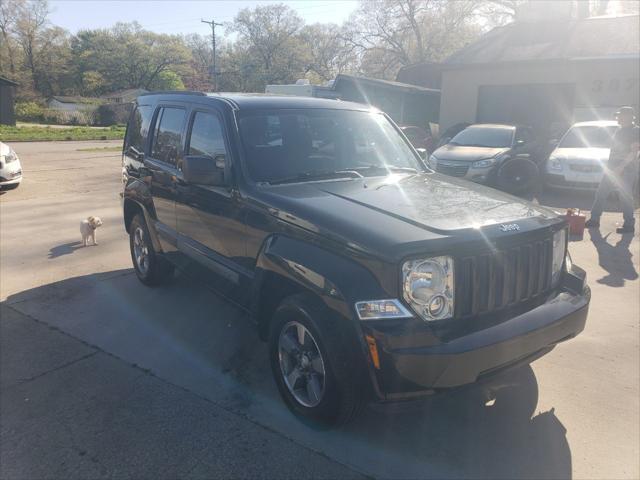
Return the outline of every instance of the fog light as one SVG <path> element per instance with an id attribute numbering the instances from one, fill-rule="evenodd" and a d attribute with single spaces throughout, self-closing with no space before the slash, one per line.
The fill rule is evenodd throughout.
<path id="1" fill-rule="evenodd" d="M 429 314 L 433 317 L 439 317 L 446 305 L 447 301 L 443 295 L 436 295 L 430 299 L 428 306 L 428 310 Z"/>

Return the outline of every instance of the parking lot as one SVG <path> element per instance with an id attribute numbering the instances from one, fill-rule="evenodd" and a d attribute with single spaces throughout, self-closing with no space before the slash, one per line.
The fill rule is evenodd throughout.
<path id="1" fill-rule="evenodd" d="M 475 389 L 434 397 L 421 403 L 392 408 L 371 407 L 354 423 L 333 432 L 313 429 L 293 418 L 280 400 L 268 366 L 266 349 L 248 321 L 234 308 L 180 273 L 170 285 L 152 289 L 141 285 L 133 272 L 120 207 L 121 172 L 119 154 L 108 148 L 119 142 L 14 143 L 26 175 L 20 188 L 0 196 L 1 329 L 0 474 L 2 478 L 196 477 L 329 478 L 638 478 L 640 474 L 640 280 L 640 237 L 614 233 L 621 214 L 605 212 L 600 233 L 589 232 L 569 245 L 573 261 L 587 271 L 593 295 L 586 331 L 515 375 L 510 385 L 499 392 L 494 405 L 486 405 Z M 554 192 L 537 195 L 533 200 L 557 208 L 588 208 L 593 197 L 589 193 Z M 98 246 L 82 248 L 77 224 L 89 215 L 99 215 L 105 224 L 98 231 Z"/>

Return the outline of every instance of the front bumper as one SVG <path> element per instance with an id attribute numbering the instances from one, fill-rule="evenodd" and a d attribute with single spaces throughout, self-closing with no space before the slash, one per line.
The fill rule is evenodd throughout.
<path id="1" fill-rule="evenodd" d="M 584 272 L 575 267 L 575 272 L 566 274 L 562 285 L 537 306 L 487 328 L 474 331 L 447 341 L 434 341 L 423 334 L 425 346 L 413 346 L 418 334 L 411 332 L 404 343 L 400 334 L 392 338 L 379 332 L 371 332 L 377 340 L 380 357 L 380 369 L 374 371 L 375 389 L 381 401 L 403 400 L 434 393 L 439 390 L 452 388 L 472 383 L 513 366 L 529 363 L 550 351 L 556 344 L 574 337 L 584 329 L 590 300 L 590 290 L 584 281 Z"/>
<path id="2" fill-rule="evenodd" d="M 583 190 L 594 190 L 598 188 L 602 175 L 592 175 L 592 174 L 581 176 L 574 176 L 567 179 L 563 174 L 553 174 L 547 173 L 545 176 L 545 183 L 548 187 Z"/>
<path id="3" fill-rule="evenodd" d="M 0 187 L 3 186 L 18 184 L 21 182 L 22 178 L 22 173 L 23 172 L 19 171 L 18 172 L 10 174 L 9 173 L 6 177 L 4 176 L 0 176 Z"/>

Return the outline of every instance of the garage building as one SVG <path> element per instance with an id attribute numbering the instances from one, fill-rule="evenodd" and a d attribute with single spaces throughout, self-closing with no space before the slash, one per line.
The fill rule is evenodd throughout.
<path id="1" fill-rule="evenodd" d="M 442 65 L 440 119 L 440 131 L 458 123 L 488 122 L 531 125 L 543 136 L 555 136 L 573 122 L 600 119 L 612 119 L 616 109 L 623 105 L 631 105 L 638 110 L 640 90 L 640 20 L 637 14 L 617 17 L 597 17 L 574 20 L 535 22 L 518 21 L 503 27 L 495 28 L 479 40 L 450 56 Z"/>

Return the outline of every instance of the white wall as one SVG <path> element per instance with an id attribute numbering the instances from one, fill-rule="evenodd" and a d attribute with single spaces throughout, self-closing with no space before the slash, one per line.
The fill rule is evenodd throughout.
<path id="1" fill-rule="evenodd" d="M 640 63 L 638 58 L 578 60 L 572 61 L 550 61 L 538 64 L 528 63 L 486 67 L 474 67 L 456 68 L 444 71 L 442 77 L 440 120 L 440 131 L 460 122 L 476 122 L 478 88 L 483 85 L 551 84 L 564 83 L 575 83 L 575 116 L 579 116 L 582 121 L 590 110 L 612 111 L 623 105 L 631 105 L 638 109 L 640 92 Z"/>

